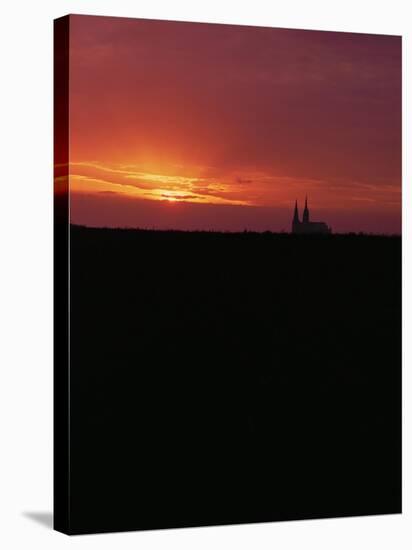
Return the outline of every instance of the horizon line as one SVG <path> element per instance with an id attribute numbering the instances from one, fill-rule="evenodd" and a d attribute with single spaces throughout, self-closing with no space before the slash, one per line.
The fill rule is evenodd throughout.
<path id="1" fill-rule="evenodd" d="M 290 231 L 283 230 L 279 231 L 267 230 L 261 231 L 246 229 L 235 231 L 227 230 L 205 229 L 188 229 L 166 228 L 127 226 L 94 226 L 78 224 L 69 222 L 69 226 L 75 228 L 95 230 L 135 231 L 145 232 L 192 233 L 206 233 L 236 235 L 248 233 L 248 234 L 265 235 L 263 234 L 282 235 L 290 235 L 294 237 L 321 237 L 346 236 L 381 237 L 402 237 L 402 233 L 377 233 L 361 231 L 334 232 L 326 235 L 318 234 L 295 234 Z"/>

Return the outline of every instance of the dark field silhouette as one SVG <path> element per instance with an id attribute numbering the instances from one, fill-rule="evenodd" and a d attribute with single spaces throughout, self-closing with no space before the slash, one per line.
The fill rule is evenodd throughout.
<path id="1" fill-rule="evenodd" d="M 70 331 L 71 531 L 80 532 L 252 522 L 401 512 L 401 241 L 399 237 L 348 235 L 226 234 L 222 233 L 95 229 L 72 226 L 70 233 L 71 273 Z"/>

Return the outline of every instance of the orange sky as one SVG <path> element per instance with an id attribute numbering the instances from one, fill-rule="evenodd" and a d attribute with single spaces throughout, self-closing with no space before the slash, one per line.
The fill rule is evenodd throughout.
<path id="1" fill-rule="evenodd" d="M 399 37 L 168 22 L 89 16 L 70 16 L 70 180 L 72 222 L 86 225 L 231 230 L 289 230 L 295 197 L 302 203 L 307 193 L 313 217 L 327 222 L 336 231 L 359 231 L 400 234 L 401 164 L 401 42 Z"/>

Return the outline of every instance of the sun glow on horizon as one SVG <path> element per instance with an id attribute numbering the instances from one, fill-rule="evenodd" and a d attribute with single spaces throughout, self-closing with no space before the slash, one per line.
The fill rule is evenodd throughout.
<path id="1" fill-rule="evenodd" d="M 190 175 L 190 166 L 182 168 L 184 175 L 172 171 L 173 167 L 146 172 L 140 165 L 104 163 L 95 161 L 77 161 L 64 165 L 56 163 L 55 193 L 64 192 L 69 187 L 71 193 L 104 197 L 119 197 L 177 204 L 226 205 L 246 207 L 288 208 L 297 196 L 308 194 L 315 199 L 318 209 L 337 209 L 343 211 L 351 211 L 366 207 L 372 212 L 384 208 L 391 210 L 399 208 L 401 195 L 399 187 L 391 183 L 376 185 L 368 183 L 346 181 L 344 186 L 340 181 L 328 181 L 272 174 L 254 169 L 229 173 L 207 172 L 201 176 L 195 167 Z M 326 187 L 329 193 L 323 192 Z"/>
<path id="2" fill-rule="evenodd" d="M 86 162 L 84 163 L 70 163 L 68 176 L 62 175 L 55 178 L 57 193 L 60 187 L 66 186 L 68 177 L 70 192 L 86 194 L 112 194 L 126 197 L 169 202 L 196 203 L 216 205 L 220 204 L 244 206 L 249 206 L 255 204 L 249 198 L 240 198 L 234 189 L 230 185 L 219 181 L 175 175 L 128 171 Z"/>

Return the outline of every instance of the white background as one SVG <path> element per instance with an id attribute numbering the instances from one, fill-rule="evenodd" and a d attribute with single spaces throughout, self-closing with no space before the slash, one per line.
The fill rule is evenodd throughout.
<path id="1" fill-rule="evenodd" d="M 411 406 L 404 400 L 404 511 L 402 515 L 191 529 L 170 530 L 70 537 L 58 533 L 45 526 L 52 508 L 52 117 L 52 19 L 68 13 L 79 13 L 263 25 L 283 27 L 399 34 L 404 35 L 404 227 L 404 279 L 411 278 L 411 225 L 410 220 L 411 196 L 407 183 L 412 175 L 407 165 L 411 128 L 411 111 L 405 103 L 408 98 L 405 90 L 410 90 L 411 22 L 407 0 L 301 0 L 244 2 L 225 0 L 134 0 L 33 1 L 9 0 L 2 7 L 0 22 L 0 293 L 0 547 L 5 549 L 118 548 L 161 549 L 245 548 L 308 549 L 404 549 L 412 547 L 411 496 L 411 477 L 406 466 L 410 459 Z M 407 371 L 412 359 L 410 343 L 404 337 L 404 394 L 410 394 L 410 376 Z M 410 333 L 410 283 L 404 287 L 404 335 Z M 44 522 L 34 521 L 32 514 L 40 515 Z"/>

